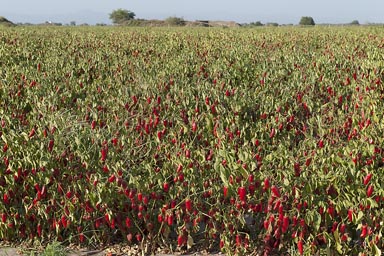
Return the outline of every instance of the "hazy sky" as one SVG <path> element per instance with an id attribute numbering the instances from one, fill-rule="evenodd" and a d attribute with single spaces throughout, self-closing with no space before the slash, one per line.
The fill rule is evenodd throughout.
<path id="1" fill-rule="evenodd" d="M 22 22 L 41 23 L 47 21 L 66 23 L 76 20 L 77 24 L 84 23 L 94 24 L 99 23 L 110 23 L 109 14 L 112 10 L 120 8 L 131 10 L 136 14 L 136 18 L 152 19 L 164 19 L 170 16 L 182 17 L 187 20 L 205 19 L 216 20 L 233 20 L 240 23 L 256 21 L 267 22 L 290 23 L 297 24 L 302 16 L 312 16 L 316 23 L 348 23 L 355 19 L 362 23 L 384 23 L 384 0 L 231 0 L 144 0 L 20 0 L 0 0 L 0 16 L 4 16 L 14 22 Z"/>

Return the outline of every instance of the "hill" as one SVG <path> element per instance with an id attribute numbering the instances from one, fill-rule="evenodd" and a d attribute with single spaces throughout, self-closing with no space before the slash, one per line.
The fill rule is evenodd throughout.
<path id="1" fill-rule="evenodd" d="M 14 26 L 16 25 L 4 17 L 0 16 L 0 26 Z"/>

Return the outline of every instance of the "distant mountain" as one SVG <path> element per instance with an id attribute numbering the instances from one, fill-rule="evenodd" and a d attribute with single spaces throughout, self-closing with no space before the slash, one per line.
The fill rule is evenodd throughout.
<path id="1" fill-rule="evenodd" d="M 17 24 L 42 24 L 48 22 L 57 23 L 68 24 L 72 22 L 76 22 L 78 24 L 89 23 L 87 24 L 93 25 L 99 23 L 105 23 L 110 24 L 109 17 L 109 13 L 96 12 L 88 10 L 80 10 L 75 12 L 67 13 L 33 13 L 27 14 L 21 13 L 15 14 L 17 13 L 1 13 L 6 17 L 7 17 Z"/>

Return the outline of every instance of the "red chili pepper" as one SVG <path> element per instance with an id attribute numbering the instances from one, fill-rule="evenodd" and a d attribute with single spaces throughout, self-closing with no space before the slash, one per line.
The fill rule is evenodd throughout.
<path id="1" fill-rule="evenodd" d="M 48 151 L 51 152 L 52 152 L 54 144 L 54 140 L 52 138 L 49 142 L 48 147 Z"/>
<path id="2" fill-rule="evenodd" d="M 361 238 L 365 238 L 367 236 L 368 232 L 368 226 L 367 225 L 363 225 L 362 228 L 362 230 L 360 236 Z"/>
<path id="3" fill-rule="evenodd" d="M 373 193 L 374 189 L 375 188 L 371 185 L 369 185 L 367 189 L 367 197 L 371 197 Z"/>
<path id="4" fill-rule="evenodd" d="M 246 201 L 246 196 L 247 192 L 245 187 L 239 187 L 238 190 L 238 195 L 241 201 Z"/>
<path id="5" fill-rule="evenodd" d="M 352 208 L 351 210 L 350 208 L 348 211 L 348 219 L 351 223 L 352 222 L 353 212 Z"/>
<path id="6" fill-rule="evenodd" d="M 68 223 L 67 220 L 66 216 L 62 216 L 61 221 L 62 226 L 65 228 L 67 228 Z"/>
<path id="7" fill-rule="evenodd" d="M 241 246 L 242 240 L 240 235 L 238 235 L 240 234 L 236 235 L 236 246 L 239 246 L 237 247 Z"/>
<path id="8" fill-rule="evenodd" d="M 272 193 L 274 197 L 280 197 L 280 193 L 278 187 L 277 188 L 274 184 L 271 188 Z"/>
<path id="9" fill-rule="evenodd" d="M 289 224 L 289 217 L 285 216 L 283 218 L 282 228 L 282 232 L 284 233 L 288 230 Z"/>
<path id="10" fill-rule="evenodd" d="M 125 224 L 127 228 L 130 228 L 132 224 L 131 219 L 127 217 L 125 221 Z"/>
<path id="11" fill-rule="evenodd" d="M 159 214 L 157 220 L 158 218 L 158 222 L 161 223 L 163 222 L 163 215 L 161 214 Z"/>
<path id="12" fill-rule="evenodd" d="M 9 204 L 9 196 L 6 192 L 3 196 L 3 200 L 4 204 Z"/>
<path id="13" fill-rule="evenodd" d="M 30 138 L 34 136 L 36 132 L 34 128 L 33 127 L 29 134 L 29 138 Z"/>
<path id="14" fill-rule="evenodd" d="M 275 130 L 273 127 L 270 132 L 269 137 L 272 138 L 275 136 Z"/>
<path id="15" fill-rule="evenodd" d="M 340 233 L 343 234 L 344 234 L 346 230 L 346 226 L 343 222 L 343 224 L 341 224 L 339 230 L 340 228 Z"/>
<path id="16" fill-rule="evenodd" d="M 7 214 L 3 213 L 1 215 L 1 219 L 4 224 L 7 220 Z"/>
<path id="17" fill-rule="evenodd" d="M 171 214 L 172 215 L 168 215 L 167 218 L 167 222 L 169 226 L 172 226 L 173 222 L 173 215 Z"/>
<path id="18" fill-rule="evenodd" d="M 169 185 L 170 184 L 166 182 L 163 184 L 163 188 L 164 192 L 168 192 L 170 187 Z"/>
<path id="19" fill-rule="evenodd" d="M 178 245 L 180 248 L 183 244 L 184 246 L 185 240 L 185 239 L 183 235 L 179 235 L 177 241 L 178 239 Z"/>
<path id="20" fill-rule="evenodd" d="M 223 193 L 224 197 L 227 197 L 228 189 L 228 187 L 224 186 L 223 189 Z"/>
<path id="21" fill-rule="evenodd" d="M 298 250 L 300 255 L 303 255 L 303 244 L 302 240 L 300 240 L 297 245 L 298 246 Z"/>
<path id="22" fill-rule="evenodd" d="M 101 161 L 104 162 L 106 160 L 107 156 L 107 152 L 108 152 L 106 147 L 103 147 L 101 150 Z"/>
<path id="23" fill-rule="evenodd" d="M 185 204 L 186 209 L 189 213 L 192 209 L 192 201 L 190 199 L 186 199 Z"/>
<path id="24" fill-rule="evenodd" d="M 366 185 L 369 183 L 372 177 L 372 173 L 370 173 L 366 175 L 363 181 L 363 184 Z"/>
<path id="25" fill-rule="evenodd" d="M 269 179 L 267 178 L 265 178 L 264 183 L 264 190 L 267 190 L 269 188 L 270 184 Z"/>
<path id="26" fill-rule="evenodd" d="M 109 182 L 112 183 L 116 180 L 116 178 L 114 174 L 112 174 L 108 179 Z"/>

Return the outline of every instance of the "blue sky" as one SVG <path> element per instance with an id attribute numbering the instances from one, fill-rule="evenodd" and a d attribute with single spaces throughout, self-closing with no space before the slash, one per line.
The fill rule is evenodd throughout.
<path id="1" fill-rule="evenodd" d="M 170 16 L 182 17 L 187 20 L 205 19 L 216 20 L 231 20 L 243 23 L 255 21 L 268 22 L 277 22 L 281 24 L 297 24 L 302 16 L 312 16 L 316 23 L 348 23 L 355 19 L 363 24 L 368 22 L 377 23 L 384 23 L 384 0 L 258 0 L 196 0 L 190 1 L 180 0 L 58 0 L 0 0 L 0 16 L 4 16 L 14 22 L 22 22 L 41 23 L 47 21 L 66 23 L 76 20 L 77 24 L 84 23 L 94 24 L 99 23 L 110 23 L 109 14 L 112 10 L 120 8 L 131 10 L 136 13 L 136 18 L 152 19 L 164 19 Z"/>

